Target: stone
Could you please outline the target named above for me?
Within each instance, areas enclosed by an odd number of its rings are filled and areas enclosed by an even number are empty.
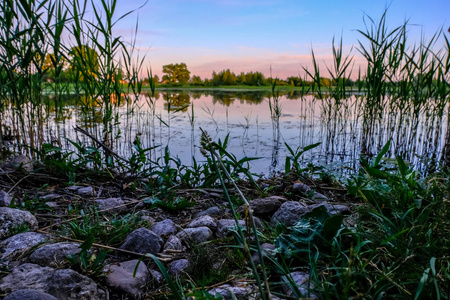
[[[52,193],[53,194],[49,194],[41,196],[40,195],[40,199],[41,199],[47,202],[48,201],[49,201],[61,198],[62,196],[58,194]]]
[[[193,242],[198,243],[204,242],[208,241],[212,239],[213,235],[212,231],[207,227],[198,227],[196,228],[186,228],[178,233],[176,236],[183,241],[188,242],[192,240]]]
[[[105,266],[106,279],[108,284],[109,285],[128,294],[134,298],[140,298],[144,292],[149,272],[144,262],[137,260],[131,260],[129,261],[125,261],[118,264],[112,264]],[[136,274],[134,274],[136,268]]]
[[[222,219],[218,221],[217,236],[220,238],[224,238],[230,235],[232,231],[236,229],[235,219]],[[263,226],[258,218],[254,217],[253,219],[257,228],[263,228]],[[245,229],[246,227],[246,221],[244,220],[239,220],[239,224],[241,228]]]
[[[33,248],[46,241],[47,237],[43,234],[38,233],[34,232],[26,232],[24,233],[17,234],[7,239],[0,243],[0,247],[5,248],[1,258],[8,261],[21,256],[25,253],[29,251]]]
[[[307,272],[297,271],[295,272],[291,272],[290,274],[291,278],[295,284],[296,284],[301,295],[296,295],[302,297],[306,297],[309,299],[318,299],[316,295],[310,293],[310,291],[314,289],[314,283],[309,281],[309,275]],[[282,287],[284,292],[286,296],[290,297],[294,296],[294,292],[289,285],[285,284]],[[282,276],[284,283],[288,280],[286,276]]]
[[[209,207],[209,208],[196,214],[195,217],[198,217],[206,215],[215,216],[219,216],[223,213],[222,212],[219,207],[215,206],[211,207]]]
[[[125,202],[120,198],[108,198],[106,199],[96,199],[95,201],[98,205],[98,209],[101,210],[108,210],[108,212],[113,213],[117,213],[124,210],[126,208],[122,206]]]
[[[174,222],[170,219],[166,219],[159,222],[157,222],[153,225],[151,230],[156,234],[159,236],[164,236],[174,234],[177,232],[177,228]]]
[[[148,229],[144,228],[140,228],[135,230],[130,234],[128,236],[125,241],[120,248],[123,249],[143,254],[147,253],[156,254],[160,252],[163,241],[159,236],[152,231]]]
[[[179,260],[175,260],[168,265],[168,273],[173,276],[178,276],[185,272],[185,271],[189,266],[190,268],[190,262],[186,259],[177,259]]]
[[[188,228],[205,227],[207,227],[215,231],[217,228],[217,223],[211,216],[207,215],[203,215],[194,219],[194,220],[187,225]]]
[[[253,210],[253,214],[257,216],[271,216],[275,211],[279,209],[282,203],[286,201],[286,199],[282,197],[276,196],[272,196],[270,197],[255,199],[249,201],[250,208]],[[244,212],[244,207],[246,206],[242,206],[238,208],[237,212]]]
[[[37,220],[30,212],[6,207],[0,207],[0,239],[4,239],[10,237],[12,234],[12,230],[22,225],[28,226],[31,230],[35,230],[38,228],[38,224]]]
[[[287,226],[291,226],[300,220],[301,216],[306,213],[310,211],[309,207],[305,205],[295,201],[290,201],[283,203],[280,207],[271,218],[271,225],[275,227],[279,223],[283,224]]]
[[[158,286],[164,282],[164,276],[158,271],[154,270],[150,270],[150,280],[154,282]]]
[[[317,202],[323,202],[331,200],[326,196],[320,193],[316,192],[315,191],[314,195],[311,196],[311,199]]]
[[[245,285],[237,286],[232,286],[228,284],[224,284],[212,289],[207,292],[214,296],[218,294],[220,294],[221,295],[223,300],[242,299],[255,299],[257,298],[251,296],[252,293],[252,289],[248,288],[249,287]]]
[[[311,205],[308,207],[312,210],[320,206],[324,206],[331,215],[338,215],[336,214],[348,215],[352,212],[351,211],[349,207],[345,205],[339,204],[319,203],[321,204],[317,204]]]
[[[63,265],[66,259],[67,258],[80,252],[81,250],[79,243],[71,242],[59,242],[61,243],[48,244],[41,247],[32,253],[29,258],[29,262],[43,266],[48,266],[56,268],[57,267]]]
[[[90,186],[86,187],[81,187],[76,190],[78,195],[83,196],[93,196],[94,192],[92,187]]]
[[[21,169],[27,172],[31,172],[35,169],[30,158],[24,155],[18,155],[13,157],[4,165],[5,170],[6,169]]]
[[[298,191],[304,194],[306,194],[310,193],[312,189],[307,185],[299,181],[298,181],[294,183],[293,186],[294,191]]]
[[[98,289],[97,285],[93,280],[70,269],[55,270],[54,268],[46,267],[42,267],[37,264],[26,263],[13,269],[11,273],[1,278],[0,279],[0,290],[6,293],[10,293],[16,291],[26,289],[32,289],[50,294],[59,299],[77,300],[75,299],[86,300],[90,299],[94,300],[105,299],[105,293]]]
[[[273,250],[277,249],[276,248],[276,246],[272,244],[268,243],[263,243],[261,246],[262,253],[264,257],[267,256],[274,256]],[[258,252],[254,252],[252,256],[252,259],[256,265],[260,264],[260,260]]]
[[[173,235],[170,235],[163,247],[163,250],[173,250],[184,251],[184,246],[183,248],[182,242],[177,236]]]
[[[0,207],[6,207],[10,205],[12,200],[12,198],[9,194],[2,190],[1,192],[0,190]]]
[[[18,290],[14,292],[13,292],[4,298],[4,300],[58,300],[58,299],[51,295],[47,293],[45,293],[41,291],[30,289],[21,289],[23,290]]]

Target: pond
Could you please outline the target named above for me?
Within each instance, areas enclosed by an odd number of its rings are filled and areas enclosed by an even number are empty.
[[[424,107],[416,114],[398,110],[386,104],[382,111],[368,111],[363,96],[353,95],[345,99],[335,100],[322,94],[322,100],[312,94],[303,95],[298,92],[286,92],[274,97],[270,92],[256,91],[188,91],[167,90],[156,92],[153,98],[146,94],[124,96],[128,101],[115,102],[114,109],[107,113],[103,106],[96,107],[95,101],[88,101],[82,97],[66,99],[62,105],[55,106],[52,95],[42,101],[48,104],[37,107],[30,105],[22,108],[20,113],[10,108],[1,113],[1,133],[3,144],[15,151],[28,152],[29,147],[37,147],[43,142],[59,145],[65,149],[74,149],[68,140],[81,141],[87,145],[94,144],[90,138],[74,130],[74,126],[80,126],[101,140],[121,156],[128,157],[137,136],[145,148],[156,147],[149,154],[153,160],[162,157],[167,146],[172,156],[178,157],[184,165],[192,165],[193,157],[199,162],[205,160],[199,150],[201,127],[216,141],[225,139],[229,134],[227,149],[239,159],[246,157],[256,157],[260,159],[250,162],[253,173],[268,175],[284,170],[285,160],[290,154],[287,145],[293,150],[317,143],[322,144],[302,155],[303,165],[310,163],[317,166],[325,166],[331,172],[345,173],[347,169],[357,168],[360,155],[376,155],[386,143],[391,140],[390,156],[401,155],[420,169],[424,168],[424,161],[442,162],[448,137],[448,113],[437,114]],[[107,126],[103,126],[106,116],[109,120]]]

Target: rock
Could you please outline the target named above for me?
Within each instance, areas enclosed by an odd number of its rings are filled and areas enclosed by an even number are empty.
[[[38,228],[38,224],[37,220],[30,212],[17,209],[14,209],[6,207],[0,207],[0,239],[4,239],[9,237],[12,235],[11,230],[18,227],[22,225],[28,226],[31,230],[35,230]]]
[[[279,209],[282,203],[286,201],[286,199],[282,197],[275,196],[271,196],[271,197],[256,199],[249,201],[250,206],[253,211],[253,214],[257,216],[268,216],[272,215],[275,211]],[[244,206],[240,206],[237,211],[239,212],[243,212],[244,210]]]
[[[313,193],[315,194],[311,196],[311,199],[317,202],[322,202],[329,201],[330,199],[324,195],[320,193],[316,192],[317,193]]]
[[[169,264],[168,269],[168,273],[173,276],[178,276],[182,274],[189,266],[190,268],[190,262],[186,259],[177,259],[179,260],[175,260]]]
[[[295,201],[289,201],[282,204],[280,208],[276,211],[271,220],[271,225],[275,227],[277,223],[285,224],[287,226],[291,226],[300,220],[301,216],[306,213],[310,211],[309,207],[305,205]]]
[[[0,246],[4,248],[4,252],[1,258],[8,261],[18,257],[22,255],[31,249],[46,241],[47,237],[43,234],[38,233],[34,232],[27,232],[23,233],[17,234],[1,242]]]
[[[255,299],[257,298],[251,296],[252,293],[253,295],[253,289],[249,288],[249,286],[244,285],[236,286],[232,286],[228,284],[224,284],[217,287],[208,291],[211,295],[216,296],[214,295],[220,294],[221,295],[223,300],[242,299]]]
[[[219,238],[223,238],[231,234],[232,230],[235,230],[236,228],[235,220],[233,219],[222,219],[218,221],[217,235]],[[254,217],[253,219],[255,223],[258,228],[263,228],[262,224],[258,218]],[[239,220],[239,224],[242,228],[246,228],[246,224],[245,220]]]
[[[158,222],[157,222],[153,225],[151,230],[156,234],[159,236],[164,236],[174,234],[177,232],[177,228],[174,222],[170,219],[165,219],[165,220]]]
[[[310,193],[312,189],[307,185],[299,181],[298,181],[293,184],[293,189],[296,191],[298,191],[304,194],[306,194]]]
[[[302,294],[295,297],[306,297],[309,299],[318,299],[316,295],[310,293],[310,291],[314,289],[314,283],[309,281],[309,274],[305,272],[297,271],[290,273],[292,280],[293,280],[297,286],[299,291]],[[290,297],[294,296],[294,293],[289,285],[285,284],[283,286],[283,290],[286,295],[286,296]],[[284,282],[288,281],[287,280],[286,276],[282,276]]]
[[[261,249],[264,257],[267,256],[274,256],[273,250],[277,249],[276,248],[276,246],[272,244],[268,243],[265,243],[261,245]],[[260,264],[260,260],[259,255],[256,251],[254,254],[253,252],[252,258],[255,264],[256,265]]]
[[[230,234],[232,230],[235,230],[236,228],[235,220],[233,219],[222,219],[218,221],[217,236],[220,238],[224,238]],[[245,228],[246,225],[245,220],[239,220],[239,225],[243,228]]]
[[[211,229],[212,230],[216,230],[217,228],[217,223],[211,216],[207,215],[203,215],[194,219],[194,220],[187,225],[188,228],[205,227],[207,227]]]
[[[164,278],[162,274],[158,271],[154,270],[150,270],[150,280],[154,282],[157,285],[159,285],[163,283],[165,279]]]
[[[69,242],[59,242],[61,243],[48,244],[41,247],[32,253],[29,258],[29,262],[43,266],[48,266],[56,268],[64,263],[66,258],[78,253],[81,251],[79,243]]]
[[[163,249],[166,250],[178,250],[183,251],[184,249],[182,242],[177,236],[173,235],[171,235],[168,239],[164,245]]]
[[[76,191],[80,189],[80,188],[84,188],[82,186],[78,186],[74,185],[74,186],[67,187],[66,189],[70,191]]]
[[[126,208],[122,206],[125,202],[120,198],[109,198],[105,199],[96,199],[95,201],[98,205],[99,210],[108,210],[108,212],[113,213],[117,213],[125,209]],[[120,206],[122,207],[117,207]]]
[[[106,279],[109,285],[126,293],[135,298],[139,298],[144,292],[147,279],[149,272],[144,262],[137,260],[131,260],[129,261],[122,262],[116,265],[113,264],[105,266],[104,270],[107,274]],[[133,276],[137,265],[138,265],[135,276]]]
[[[207,209],[196,214],[195,217],[198,217],[206,215],[213,216],[220,216],[222,212],[221,211],[217,206],[214,206]]]
[[[19,155],[12,157],[4,166],[5,169],[22,169],[27,172],[32,172],[34,169],[31,159],[24,155]]]
[[[196,243],[206,242],[207,241],[212,239],[213,234],[211,230],[207,227],[199,227],[195,228],[187,228],[179,232],[176,236],[180,239],[186,242],[190,242],[188,241],[191,240]]]
[[[325,203],[321,203],[319,204],[315,204],[308,207],[312,210],[320,206],[324,206],[331,215],[341,214],[344,215],[349,215],[351,212],[350,208],[348,206],[340,204],[333,204]]]
[[[41,199],[47,202],[48,201],[49,201],[61,198],[62,196],[58,194],[52,193],[53,194],[49,194],[41,196],[40,197]]]
[[[83,196],[93,196],[94,192],[92,187],[90,186],[86,187],[81,187],[76,190],[78,195]]]
[[[50,294],[59,299],[65,299],[72,300],[81,299],[85,300],[92,299],[92,300],[105,299],[104,293],[98,289],[97,285],[93,280],[70,269],[64,269],[58,270],[48,267],[41,267],[35,264],[27,263],[13,269],[11,273],[0,279],[0,290],[7,293],[25,289],[33,289]]]
[[[47,293],[45,293],[41,291],[30,289],[21,289],[23,290],[18,290],[10,294],[3,299],[6,300],[58,300],[58,299],[51,295]]]
[[[131,251],[144,254],[146,253],[157,254],[160,250],[163,242],[161,238],[151,230],[144,228],[140,228],[135,230],[130,234],[128,236],[125,241],[120,248]]]
[[[9,194],[2,190],[1,192],[0,190],[0,207],[6,207],[10,205],[12,200],[12,198]]]

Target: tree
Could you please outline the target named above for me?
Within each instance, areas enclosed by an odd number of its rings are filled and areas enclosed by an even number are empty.
[[[92,78],[96,78],[98,73],[99,67],[99,60],[97,52],[93,49],[88,46],[78,46],[72,47],[69,52],[70,58],[70,65],[73,72],[79,74],[81,81],[85,76],[92,79]]]
[[[187,68],[186,64],[185,63],[181,63],[179,64],[172,64],[164,65],[162,70],[166,75],[163,76],[163,80],[166,80],[171,83],[180,83],[182,84],[187,83],[190,77],[190,72]]]

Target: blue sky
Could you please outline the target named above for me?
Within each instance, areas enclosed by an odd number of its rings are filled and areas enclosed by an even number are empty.
[[[210,78],[212,72],[230,68],[234,73],[253,71],[260,71],[268,76],[271,68],[273,76],[283,77],[303,75],[302,67],[310,67],[311,48],[315,50],[316,58],[323,64],[330,64],[332,39],[342,37],[347,54],[362,36],[355,30],[364,28],[363,18],[365,13],[377,21],[388,5],[388,28],[395,28],[409,18],[409,41],[419,42],[422,37],[429,39],[438,30],[442,28],[446,31],[450,24],[450,0],[393,0],[389,2],[375,0],[369,1],[339,0],[329,1],[309,0],[201,0],[188,1],[182,0],[149,0],[143,7],[117,24],[116,33],[124,36],[125,40],[131,40],[131,35],[138,19],[139,27],[136,44],[140,54],[146,56],[146,63],[151,66],[153,73],[161,76],[162,64],[185,62],[192,75]],[[130,1],[118,0],[117,15],[143,5],[145,1]],[[354,48],[351,53],[355,55],[355,66],[363,64]]]

